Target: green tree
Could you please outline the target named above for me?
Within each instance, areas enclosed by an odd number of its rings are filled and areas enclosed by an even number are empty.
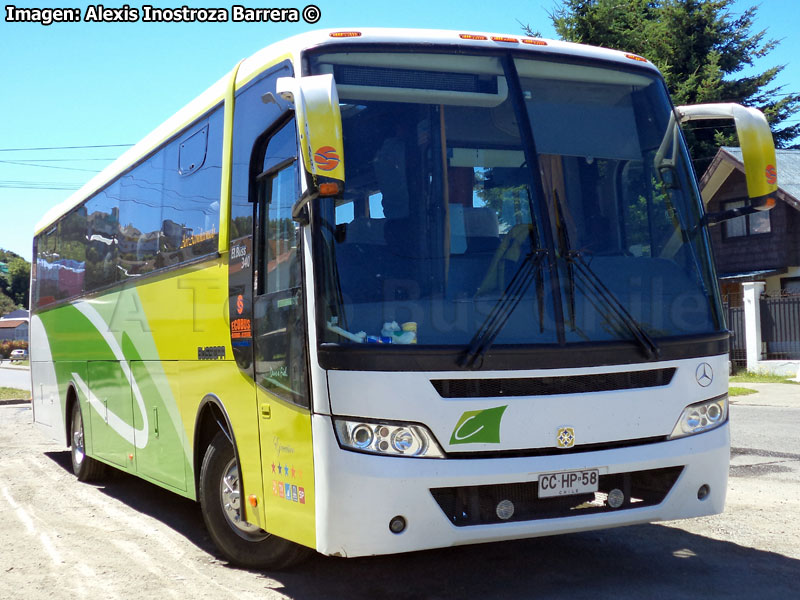
[[[23,307],[28,308],[29,304],[30,272],[31,268],[30,263],[21,258],[13,258],[9,264],[10,289],[12,300]]]
[[[13,300],[3,293],[0,292],[0,317],[1,317],[17,309],[17,305],[15,304]]]
[[[735,0],[562,0],[561,4],[550,16],[557,32],[563,40],[619,49],[646,57],[661,70],[675,104],[718,102],[735,102],[762,110],[770,123],[776,145],[787,148],[800,133],[800,123],[791,124],[786,121],[800,110],[800,94],[782,94],[782,87],[776,85],[775,79],[785,66],[777,65],[747,76],[737,75],[768,55],[779,42],[766,36],[766,30],[754,31],[754,20],[758,7],[753,6],[737,16],[731,11]],[[689,135],[693,156],[699,158],[698,173],[708,163],[720,144],[736,145],[732,127],[721,126],[719,121],[699,121]],[[524,27],[529,34],[536,35],[528,27]]]

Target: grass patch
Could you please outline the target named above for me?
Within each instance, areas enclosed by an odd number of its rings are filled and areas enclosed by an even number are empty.
[[[730,382],[741,383],[781,383],[796,384],[799,382],[792,381],[789,377],[771,374],[762,373],[742,372],[742,373],[729,377]]]
[[[0,400],[25,399],[29,399],[32,394],[28,391],[16,388],[6,387],[0,387]]]
[[[744,396],[757,393],[757,391],[749,388],[741,387],[729,387],[728,395],[731,397],[740,396]]]

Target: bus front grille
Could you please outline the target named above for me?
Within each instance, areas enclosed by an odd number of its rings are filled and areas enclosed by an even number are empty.
[[[494,485],[441,488],[431,489],[432,495],[448,519],[458,527],[498,523],[526,521],[566,517],[577,515],[613,512],[657,505],[662,502],[683,471],[683,466],[600,476],[598,492],[571,496],[538,499],[538,482],[530,482]],[[625,496],[621,506],[614,508],[608,505],[608,494],[613,490],[621,490]],[[498,504],[509,500],[514,506],[513,515],[506,519],[498,517]]]
[[[663,368],[646,370],[567,376],[524,378],[462,379],[439,379],[430,381],[441,397],[446,398],[509,397],[520,396],[536,396],[566,394],[574,394],[659,387],[669,385],[675,373],[676,368]]]

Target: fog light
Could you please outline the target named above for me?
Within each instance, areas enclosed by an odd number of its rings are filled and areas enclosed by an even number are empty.
[[[390,520],[389,527],[390,531],[395,534],[399,534],[403,532],[407,525],[405,518],[401,516],[395,516]]]
[[[496,508],[496,513],[499,518],[503,520],[507,520],[513,516],[515,509],[515,507],[512,501],[506,499],[499,502]]]
[[[698,490],[697,494],[697,498],[702,501],[703,500],[710,494],[710,488],[707,484],[703,484]]]
[[[607,502],[610,507],[615,509],[621,507],[625,499],[624,493],[619,489],[612,489],[608,494]]]

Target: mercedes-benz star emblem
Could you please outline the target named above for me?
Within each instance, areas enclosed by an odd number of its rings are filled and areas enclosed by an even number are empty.
[[[708,387],[712,383],[713,379],[713,370],[709,363],[703,362],[697,367],[696,374],[696,379],[698,384],[702,387]]]

